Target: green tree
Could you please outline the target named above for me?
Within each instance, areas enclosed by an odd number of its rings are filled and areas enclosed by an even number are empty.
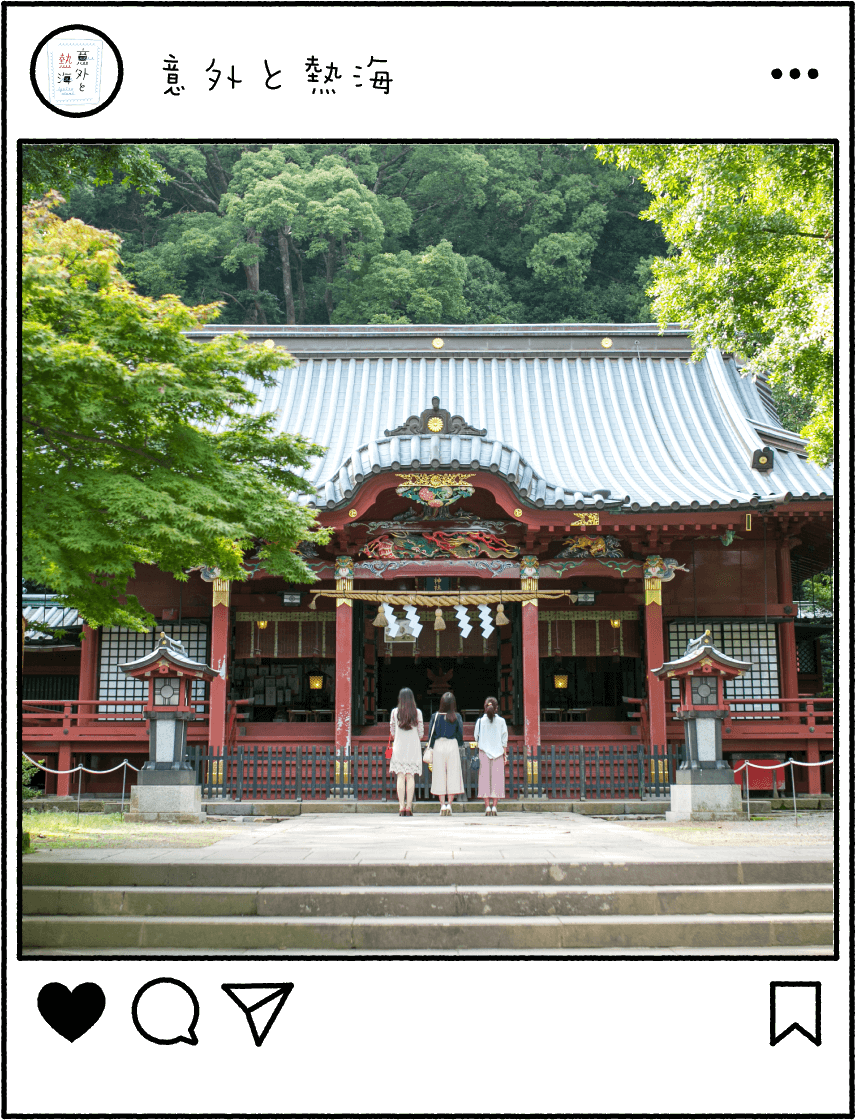
[[[156,196],[142,196],[118,183],[99,187],[88,181],[74,189],[66,213],[121,234],[125,274],[147,295],[177,294],[185,303],[225,302],[221,317],[227,322],[338,322],[397,321],[411,318],[398,294],[384,305],[381,288],[407,252],[414,262],[447,241],[453,253],[470,261],[463,287],[467,312],[442,308],[436,314],[455,322],[568,321],[615,322],[648,320],[651,313],[644,290],[646,262],[667,252],[659,226],[637,220],[649,197],[637,177],[597,161],[593,149],[571,144],[326,144],[203,144],[153,145],[151,151],[170,176]]]
[[[152,564],[182,580],[186,569],[201,565],[219,568],[224,578],[244,580],[243,554],[254,548],[268,571],[301,582],[313,582],[313,575],[293,549],[302,540],[327,540],[327,533],[317,534],[313,513],[295,502],[294,495],[313,490],[299,473],[321,449],[298,436],[272,434],[272,416],[247,414],[258,401],[248,382],[270,383],[273,370],[294,363],[289,355],[231,334],[200,344],[184,334],[216,316],[217,305],[187,308],[174,295],[155,300],[138,295],[120,273],[117,236],[53,214],[56,197],[26,207],[23,219],[22,324],[22,493],[22,569],[24,577],[52,588],[60,601],[77,609],[89,624],[148,628],[154,621],[126,589],[137,564]]]
[[[653,199],[640,217],[658,223],[670,245],[670,255],[653,262],[650,292],[659,324],[677,321],[692,328],[696,357],[711,345],[747,358],[747,375],[764,371],[778,391],[811,403],[812,415],[801,431],[814,461],[827,464],[833,449],[834,286],[834,239],[833,151],[830,145],[759,144],[600,145],[599,157],[636,171]]]
[[[453,323],[465,321],[469,309],[463,294],[468,272],[466,260],[455,252],[449,242],[442,240],[438,246],[430,246],[417,255],[404,250],[396,254],[380,254],[370,258],[361,272],[339,282],[340,297],[332,321],[339,323],[363,322],[376,324],[415,323]]]
[[[24,201],[40,198],[50,190],[67,193],[78,183],[88,181],[98,185],[113,183],[115,174],[121,177],[121,183],[142,193],[156,192],[167,177],[163,168],[144,146],[131,144],[26,144],[22,146],[21,178]]]

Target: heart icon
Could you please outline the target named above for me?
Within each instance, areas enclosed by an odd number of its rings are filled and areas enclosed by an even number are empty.
[[[49,1026],[69,1041],[73,1042],[90,1030],[100,1018],[104,1010],[106,1001],[103,990],[96,983],[84,983],[71,990],[61,983],[54,982],[46,985],[40,990],[37,1002],[40,1013]]]

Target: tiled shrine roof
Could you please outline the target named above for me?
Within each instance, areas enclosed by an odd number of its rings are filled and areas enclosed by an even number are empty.
[[[237,329],[286,347],[300,364],[280,371],[275,386],[258,386],[259,410],[275,412],[277,430],[299,433],[328,449],[307,473],[318,489],[310,504],[331,510],[349,501],[365,478],[384,471],[486,470],[505,478],[523,504],[559,508],[595,508],[598,503],[622,503],[624,509],[715,508],[781,496],[824,498],[832,495],[832,473],[808,463],[800,436],[781,428],[766,385],[741,376],[735,360],[711,349],[701,363],[691,362],[687,333],[673,328],[661,335],[653,325],[541,325],[483,326],[214,327],[192,334],[201,339]],[[431,406],[432,397],[471,428],[487,430],[485,435],[434,433],[385,435]],[[774,470],[764,473],[752,468],[753,453],[766,446],[774,448]],[[444,341],[441,350],[431,347],[434,338]]]

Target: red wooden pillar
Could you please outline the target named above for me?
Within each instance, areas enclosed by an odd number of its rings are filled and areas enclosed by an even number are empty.
[[[798,664],[795,635],[795,623],[796,609],[790,617],[786,617],[778,628],[780,669],[780,696],[792,699],[798,697]],[[790,555],[790,541],[786,538],[778,543],[776,555],[777,593],[780,604],[793,605],[793,595]],[[820,795],[822,791],[822,776],[820,766],[814,765],[806,769],[809,795]],[[818,744],[809,742],[806,749],[806,762],[818,763],[821,757]]]
[[[798,666],[795,635],[795,610],[789,617],[785,617],[782,624],[778,626],[780,670],[780,696],[791,699],[798,697]],[[778,602],[784,605],[792,605],[792,579],[789,542],[785,539],[777,545],[777,584]]]
[[[81,647],[81,658],[78,697],[78,701],[93,701],[97,699],[97,682],[99,643],[97,630],[84,623]],[[89,703],[78,707],[78,725],[92,722],[92,718],[95,712],[95,707]]]
[[[59,746],[56,767],[58,771],[68,771],[71,766],[71,755],[72,751],[71,744],[61,743]],[[71,782],[73,776],[67,773],[59,773],[57,776],[57,796],[69,796],[71,793]]]
[[[226,735],[226,705],[229,680],[228,676],[229,668],[228,662],[231,631],[230,610],[230,585],[228,580],[215,579],[213,583],[211,643],[210,664],[219,674],[209,684],[209,747],[212,753],[219,754],[224,751]]]
[[[351,742],[352,675],[353,612],[351,599],[346,597],[347,592],[353,590],[353,560],[347,556],[338,556],[335,562],[336,588],[336,666],[334,714],[335,726],[335,746],[337,759],[343,760],[349,757]]]
[[[524,736],[524,744],[527,756],[540,744],[540,680],[538,614],[538,602],[537,597],[539,560],[533,556],[524,556],[521,560],[521,590],[533,592],[533,598],[522,602],[522,657]]]
[[[666,683],[655,676],[651,670],[662,667],[666,659],[664,649],[662,602],[662,582],[659,578],[646,576],[644,580],[645,592],[645,631],[647,692],[649,705],[649,714],[651,745],[662,748],[666,746]]]

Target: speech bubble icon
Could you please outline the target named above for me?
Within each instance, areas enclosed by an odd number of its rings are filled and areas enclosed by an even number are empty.
[[[175,978],[161,977],[148,982],[139,989],[133,1001],[131,1012],[135,1028],[147,1040],[158,1045],[172,1045],[182,1041],[192,1046],[199,1043],[194,1031],[199,1017],[199,1005],[195,994],[190,987]],[[176,1033],[176,1025],[183,1027],[189,1016],[190,1022],[186,1029]],[[191,1009],[187,1005],[188,997],[192,1006],[192,1017],[190,1017]],[[140,1021],[141,1014],[146,1023],[145,1028]]]

